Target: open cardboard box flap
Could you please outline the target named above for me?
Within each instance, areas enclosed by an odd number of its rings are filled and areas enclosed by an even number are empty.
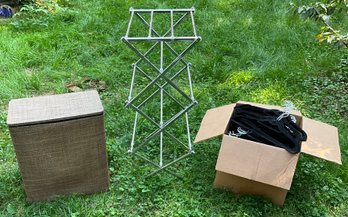
[[[320,122],[312,120],[308,118],[302,117],[302,121],[303,129],[307,134],[307,141],[302,143],[301,152],[326,160],[341,164],[341,159],[340,148],[338,138],[338,131],[336,127]],[[268,109],[277,109],[282,110],[282,107],[248,102],[239,101],[236,103],[227,105],[211,109],[207,111],[202,121],[201,125],[194,142],[196,143],[218,136],[223,135],[229,122],[229,120],[233,112],[234,107],[238,104],[248,104]],[[291,114],[301,117],[301,113],[297,111],[292,111]]]
[[[326,160],[336,163],[341,165],[341,156],[339,142],[338,130],[336,127],[304,117],[302,119],[303,129],[307,134],[307,141],[302,142],[301,148],[301,152],[320,158]]]
[[[217,136],[223,135],[229,122],[231,116],[233,111],[236,104],[229,104],[231,105],[227,105],[211,109],[208,110],[205,115],[201,123],[200,128],[198,132],[194,141],[194,143],[200,142]]]

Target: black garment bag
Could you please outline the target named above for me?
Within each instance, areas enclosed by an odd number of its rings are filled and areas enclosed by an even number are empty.
[[[230,135],[266,144],[286,149],[289,153],[298,153],[301,149],[301,142],[307,140],[307,134],[299,127],[296,124],[289,114],[275,109],[265,109],[247,104],[235,106],[235,108],[226,132]]]

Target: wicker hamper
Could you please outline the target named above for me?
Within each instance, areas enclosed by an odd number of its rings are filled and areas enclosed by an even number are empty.
[[[98,93],[94,90],[84,92],[10,100],[9,109],[7,121],[14,146],[28,201],[38,201],[50,199],[58,195],[73,193],[84,193],[88,194],[107,190],[109,183],[109,179],[107,163],[103,109]]]

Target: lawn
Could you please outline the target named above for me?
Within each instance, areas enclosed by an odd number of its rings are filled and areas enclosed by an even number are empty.
[[[312,20],[303,20],[289,12],[291,1],[252,0],[248,1],[234,0],[161,1],[139,0],[106,0],[101,1],[77,0],[69,1],[66,12],[60,12],[47,19],[42,18],[36,22],[0,20],[0,216],[234,216],[348,216],[348,73],[335,69],[347,51],[331,45],[319,44],[315,39],[321,24]],[[188,8],[194,6],[197,11],[195,15],[198,33],[203,39],[186,58],[193,64],[191,71],[196,100],[200,103],[190,111],[191,134],[194,139],[202,117],[207,109],[240,100],[280,105],[286,100],[291,100],[298,109],[308,117],[338,126],[343,165],[339,166],[310,156],[301,155],[291,189],[288,194],[284,207],[278,207],[262,197],[237,196],[229,192],[213,188],[216,161],[220,143],[218,138],[195,145],[195,154],[177,167],[185,178],[181,180],[164,173],[143,180],[144,169],[141,161],[126,154],[130,143],[134,113],[123,105],[127,98],[131,77],[131,64],[138,58],[119,40],[126,32],[130,8]],[[13,147],[6,124],[7,108],[9,99],[49,94],[68,92],[67,83],[78,84],[83,90],[92,87],[83,83],[86,76],[96,82],[105,81],[106,88],[98,86],[105,110],[110,181],[108,192],[85,196],[77,195],[59,198],[53,201],[33,204],[27,203]],[[336,19],[337,25],[347,31],[348,21],[347,16]],[[300,1],[304,4],[312,1]],[[181,136],[179,130],[176,135]]]

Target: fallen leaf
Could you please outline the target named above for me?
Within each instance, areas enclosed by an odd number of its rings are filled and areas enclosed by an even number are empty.
[[[83,90],[77,86],[73,83],[70,83],[66,85],[66,87],[69,91],[70,92],[79,92]]]

